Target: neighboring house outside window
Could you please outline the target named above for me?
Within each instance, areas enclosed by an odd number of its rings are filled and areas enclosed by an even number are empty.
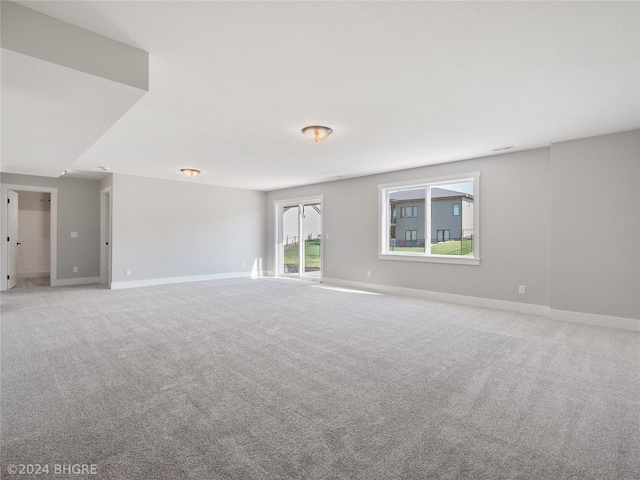
[[[401,212],[400,217],[395,219],[394,234],[403,235],[399,238],[393,237],[396,241],[397,246],[402,247],[424,247],[424,240],[425,236],[424,229],[424,223],[425,207],[424,198],[409,198],[403,202],[398,202],[395,208]],[[404,232],[416,232],[408,235]]]
[[[415,230],[406,230],[405,233],[405,240],[408,241],[416,241],[417,239],[417,231]]]
[[[437,230],[449,230],[451,239],[459,239],[472,234],[473,224],[473,196],[444,188],[432,187],[431,192],[432,203],[431,210],[431,244],[441,241],[438,237]],[[425,247],[425,198],[424,189],[394,193],[394,197],[396,201],[395,210],[399,208],[402,213],[400,218],[395,218],[395,231],[401,233],[410,230],[416,230],[416,238],[405,238],[404,241],[414,241],[414,244],[409,245],[405,243],[404,246]],[[464,215],[460,214],[462,209]]]
[[[450,231],[448,230],[437,230],[437,242],[445,242],[450,240]]]
[[[405,206],[401,207],[401,218],[417,218],[418,216],[418,206]]]
[[[437,230],[449,230],[451,239],[460,239],[468,236],[472,234],[473,226],[473,196],[460,192],[435,187],[431,189],[432,203],[431,213],[432,217],[432,224],[431,233],[432,243],[439,241],[437,237]]]
[[[464,256],[464,262],[478,264],[475,246],[478,228],[474,218],[476,210],[475,199],[479,174],[471,174],[471,178],[462,177],[457,181],[429,183],[427,179],[423,183],[409,184],[396,184],[379,187],[382,217],[381,246],[380,257],[391,259],[396,256],[409,257],[404,259],[417,259],[414,257]],[[428,208],[430,209],[430,218],[424,218]],[[455,190],[456,186],[465,191]]]

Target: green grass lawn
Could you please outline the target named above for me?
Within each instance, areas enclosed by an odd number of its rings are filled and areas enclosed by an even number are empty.
[[[473,255],[473,243],[471,239],[464,239],[461,241],[452,241],[440,243],[431,246],[431,254],[452,255]]]
[[[320,239],[315,239],[313,240],[305,240],[305,267],[320,267],[321,263],[320,254]],[[284,247],[284,263],[288,265],[299,265],[299,245],[290,245]]]
[[[471,239],[464,239],[462,242],[458,241],[452,241],[439,243],[431,246],[431,253],[441,255],[460,255],[473,256],[473,243]],[[321,263],[320,254],[320,239],[305,240],[305,267],[320,267]],[[299,265],[299,245],[290,245],[284,247],[284,263],[287,265]],[[404,252],[425,253],[424,247],[395,247],[390,250],[397,252]]]
[[[431,246],[431,254],[446,255],[460,255],[473,256],[473,243],[471,239],[464,239],[462,242],[457,240],[435,244]],[[395,247],[389,250],[399,252],[411,252],[424,253],[425,249],[422,247]]]

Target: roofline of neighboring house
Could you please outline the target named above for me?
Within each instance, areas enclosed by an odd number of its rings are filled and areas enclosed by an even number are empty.
[[[461,194],[461,195],[441,196],[436,197],[432,197],[432,199],[437,199],[456,198],[468,198],[473,199],[473,195],[469,194]]]
[[[433,200],[444,199],[459,198],[463,199],[464,198],[473,200],[473,194],[439,187],[432,187],[431,190]],[[424,188],[417,191],[415,190],[411,191],[403,190],[394,193],[401,197],[406,196],[403,194],[413,194],[414,198],[401,198],[389,199],[395,203],[399,202],[414,201],[425,198],[424,193]],[[419,196],[421,192],[423,196]]]
[[[473,200],[474,199],[473,195],[469,194],[462,194],[458,195],[444,196],[432,197],[432,200],[448,199],[453,198],[469,199]],[[400,199],[402,200],[390,199],[390,203],[411,202],[417,200],[417,199],[413,198],[415,199]],[[425,198],[423,197],[422,196],[421,200]]]

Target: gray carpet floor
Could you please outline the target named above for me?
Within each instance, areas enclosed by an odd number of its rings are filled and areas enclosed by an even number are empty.
[[[549,320],[541,317],[385,295],[341,291],[316,284],[278,279],[236,279],[111,291],[92,286],[12,290],[1,295],[1,406],[2,478],[199,479],[267,480],[288,479],[412,480],[417,479],[640,479],[640,333]],[[95,465],[97,475],[10,475],[12,466],[27,465]]]

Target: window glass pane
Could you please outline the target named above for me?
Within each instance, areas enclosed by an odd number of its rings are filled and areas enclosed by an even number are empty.
[[[474,245],[474,231],[478,229],[474,222],[475,197],[477,185],[473,184],[477,174],[470,174],[457,180],[448,182],[423,180],[418,184],[399,186],[394,185],[380,190],[381,204],[384,208],[383,237],[381,254],[408,254],[428,256],[475,256]]]
[[[473,181],[439,185],[431,187],[431,221],[432,241],[430,251],[431,255],[452,255],[473,256],[473,245],[474,219],[473,214],[474,188]]]
[[[388,250],[391,252],[402,252],[425,253],[425,221],[424,217],[425,209],[425,199],[426,189],[423,187],[414,189],[391,191],[387,193],[387,201],[389,216],[387,230],[389,237]],[[394,216],[392,212],[400,208],[400,218]]]
[[[304,253],[303,257],[304,261],[304,272],[309,276],[320,277],[321,263],[320,252],[321,254],[321,241],[322,237],[321,230],[321,220],[322,212],[320,203],[313,203],[304,205],[303,227]]]
[[[284,207],[282,216],[283,226],[283,238],[284,260],[283,273],[290,274],[299,272],[299,234],[298,225],[299,215],[297,205],[290,207]]]

